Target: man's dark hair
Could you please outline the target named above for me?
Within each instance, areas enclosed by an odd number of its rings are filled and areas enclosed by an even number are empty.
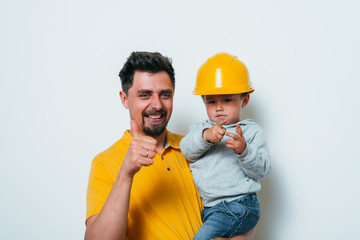
[[[174,70],[172,66],[172,60],[169,58],[164,56],[157,52],[132,52],[120,72],[119,75],[121,82],[122,90],[128,95],[128,89],[132,87],[133,83],[133,79],[135,71],[148,72],[153,73],[157,73],[161,71],[164,71],[168,73],[172,83],[175,89],[175,74]]]

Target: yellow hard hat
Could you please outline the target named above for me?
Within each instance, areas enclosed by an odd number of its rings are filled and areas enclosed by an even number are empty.
[[[199,69],[197,75],[196,84],[193,93],[195,95],[214,95],[227,94],[250,93],[254,91],[252,84],[249,78],[247,69],[245,65],[240,61],[236,57],[226,53],[219,53],[208,59]]]

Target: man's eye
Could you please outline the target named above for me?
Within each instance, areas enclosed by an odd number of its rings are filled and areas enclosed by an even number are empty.
[[[150,96],[147,94],[141,94],[140,93],[139,98],[144,99],[148,98]]]
[[[166,98],[167,99],[171,97],[171,94],[164,94],[163,93],[162,98]]]

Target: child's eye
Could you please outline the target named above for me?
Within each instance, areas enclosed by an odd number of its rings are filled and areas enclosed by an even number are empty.
[[[232,99],[224,99],[224,102],[228,102],[232,101]]]
[[[215,104],[215,101],[208,101],[208,104]]]

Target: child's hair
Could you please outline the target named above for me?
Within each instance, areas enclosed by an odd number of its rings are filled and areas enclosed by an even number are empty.
[[[244,92],[246,93],[240,93],[238,94],[242,97],[241,98],[247,97],[246,96],[251,93],[248,92]],[[201,95],[202,99],[203,100],[204,100],[204,96],[206,95]]]
[[[245,93],[241,93],[241,98],[243,98],[250,94],[251,93],[247,92]]]

